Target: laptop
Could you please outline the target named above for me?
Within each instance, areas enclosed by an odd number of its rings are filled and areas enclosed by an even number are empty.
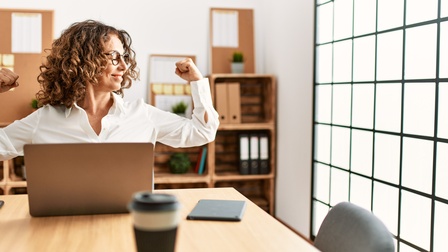
[[[153,191],[153,169],[154,145],[150,143],[64,143],[60,144],[30,144],[24,146],[24,159],[27,177],[27,189],[30,215],[34,217],[75,215],[123,213],[128,212],[127,206],[135,192],[142,191]]]

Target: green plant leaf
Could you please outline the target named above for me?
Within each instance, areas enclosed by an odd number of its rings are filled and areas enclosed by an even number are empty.
[[[188,106],[184,101],[181,101],[173,105],[171,109],[172,109],[172,112],[178,114],[185,113]]]
[[[235,52],[234,51],[233,56],[232,62],[242,62],[244,61],[244,57],[242,52]]]

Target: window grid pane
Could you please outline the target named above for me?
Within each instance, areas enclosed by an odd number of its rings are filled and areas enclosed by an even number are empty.
[[[448,190],[446,184],[448,175],[448,0],[332,0],[315,8],[326,8],[317,12],[316,20],[322,20],[321,13],[334,13],[333,27],[324,29],[334,31],[333,38],[329,39],[328,32],[322,31],[316,25],[316,34],[323,33],[328,36],[316,40],[316,86],[325,83],[326,87],[316,87],[315,121],[314,150],[318,152],[313,155],[313,202],[311,239],[316,234],[325,211],[341,201],[348,200],[370,210],[384,222],[396,239],[397,251],[439,251],[448,247],[446,236],[448,223]],[[322,185],[326,180],[330,184]]]
[[[404,133],[415,134],[429,136],[434,136],[434,131],[435,89],[435,85],[432,83],[405,83],[404,104],[404,116],[403,129]]]

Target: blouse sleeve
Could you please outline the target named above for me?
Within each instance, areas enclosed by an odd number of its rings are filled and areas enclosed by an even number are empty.
[[[210,88],[208,79],[204,77],[204,79],[190,83],[194,107],[191,120],[174,114],[170,112],[163,113],[161,112],[157,112],[149,116],[153,117],[153,119],[157,129],[157,141],[173,147],[186,147],[199,146],[214,141],[219,124],[219,117],[217,111],[214,109],[212,101]]]
[[[38,111],[37,111],[20,120],[15,121],[6,127],[0,129],[0,160],[7,160],[13,158],[17,156],[23,155],[23,147],[24,145],[32,142],[32,137],[34,130],[36,124],[39,119],[38,115]]]

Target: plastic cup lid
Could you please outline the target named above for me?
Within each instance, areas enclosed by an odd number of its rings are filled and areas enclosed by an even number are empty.
[[[179,206],[177,199],[174,195],[166,194],[162,194],[146,192],[138,192],[133,195],[132,201],[128,205],[129,210],[138,211],[168,211],[177,210]]]

